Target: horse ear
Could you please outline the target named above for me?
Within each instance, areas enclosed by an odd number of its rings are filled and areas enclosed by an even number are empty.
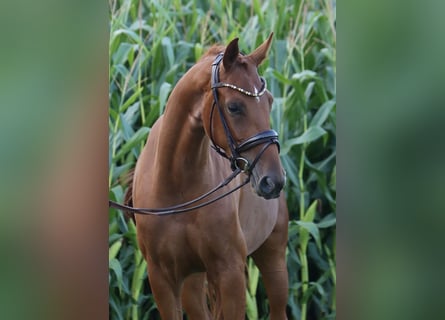
[[[273,35],[273,31],[269,36],[267,40],[260,45],[257,49],[248,56],[253,60],[257,67],[261,64],[266,57],[272,41]]]
[[[239,38],[234,38],[228,45],[224,53],[223,59],[223,63],[225,70],[229,70],[232,67],[238,56],[239,52],[238,42]]]

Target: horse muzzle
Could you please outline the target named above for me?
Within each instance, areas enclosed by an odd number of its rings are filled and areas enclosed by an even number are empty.
[[[270,147],[274,145],[278,148],[279,153],[280,145],[278,139],[278,134],[273,130],[266,130],[255,135],[244,141],[235,148],[236,154],[258,147],[254,159],[250,162],[244,158],[241,157],[235,158],[234,167],[238,168],[240,162],[245,168],[240,168],[244,172],[246,172],[253,177],[252,182],[252,186],[257,194],[257,195],[267,199],[271,199],[279,197],[281,191],[285,183],[285,174],[284,170],[279,170],[274,166],[270,167],[264,163],[278,163],[280,158],[272,159],[266,155]],[[264,170],[264,166],[268,167],[273,170]],[[270,158],[267,160],[263,158]],[[240,161],[242,159],[245,161]]]
[[[255,191],[257,195],[262,197],[266,199],[269,199],[278,198],[282,189],[283,189],[285,183],[285,179],[280,177],[267,176],[263,176],[260,180],[259,183],[254,186]]]

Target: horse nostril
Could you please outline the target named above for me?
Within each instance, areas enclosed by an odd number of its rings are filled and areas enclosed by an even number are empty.
[[[262,196],[266,198],[266,199],[278,197],[281,190],[283,186],[283,183],[272,180],[269,176],[266,176],[261,179],[259,186],[259,190]]]

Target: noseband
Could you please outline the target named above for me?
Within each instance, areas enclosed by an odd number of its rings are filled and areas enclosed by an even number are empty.
[[[168,215],[182,213],[198,209],[215,202],[238,190],[249,182],[252,171],[261,156],[270,145],[275,144],[280,149],[277,132],[273,130],[267,130],[256,134],[238,144],[235,141],[229,127],[218,99],[218,94],[217,89],[223,87],[231,88],[251,97],[260,98],[266,91],[266,81],[261,76],[262,87],[259,93],[253,93],[237,86],[219,81],[219,66],[223,56],[222,52],[216,58],[212,65],[211,86],[214,98],[210,116],[210,139],[212,142],[212,147],[222,156],[230,160],[233,173],[214,188],[206,193],[194,199],[187,202],[169,207],[161,208],[135,208],[117,203],[113,201],[109,200],[109,206],[121,210],[139,214],[154,215]],[[213,115],[215,106],[217,106],[230,150],[231,154],[227,155],[225,151],[214,142],[213,135]],[[212,199],[199,203],[227,185],[242,172],[247,173],[247,179],[234,188]],[[252,162],[241,156],[242,153],[259,145],[263,146]]]
[[[271,130],[267,130],[256,134],[238,144],[236,143],[230,130],[218,98],[218,88],[226,87],[238,91],[243,94],[251,97],[260,98],[266,91],[266,83],[264,78],[260,77],[262,84],[261,90],[257,93],[253,93],[249,91],[232,84],[220,82],[219,76],[220,64],[223,58],[223,53],[220,53],[215,59],[212,65],[211,86],[214,99],[210,116],[210,139],[212,142],[212,147],[222,156],[230,160],[232,170],[240,169],[242,171],[249,174],[249,175],[261,156],[268,147],[273,144],[277,145],[278,149],[280,148],[277,131]],[[213,135],[213,114],[216,105],[217,107],[231,154],[229,155],[220,147],[215,143]],[[264,145],[252,162],[241,156],[241,153],[261,144]]]

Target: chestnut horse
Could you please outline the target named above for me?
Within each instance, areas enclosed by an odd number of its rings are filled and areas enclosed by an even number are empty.
[[[208,205],[180,214],[158,215],[135,215],[139,248],[147,262],[149,280],[162,320],[183,320],[183,307],[189,319],[213,319],[240,320],[245,318],[246,296],[245,268],[247,256],[252,256],[262,275],[270,305],[270,320],[286,319],[288,288],[288,276],[285,259],[287,239],[288,213],[284,197],[281,191],[285,182],[285,173],[280,162],[277,135],[270,127],[270,114],[273,98],[267,90],[264,79],[258,75],[257,68],[266,57],[272,38],[273,34],[250,55],[240,55],[237,38],[226,47],[214,46],[181,78],[169,97],[164,114],[155,123],[136,165],[132,189],[132,203],[135,207],[164,208],[194,199],[216,186],[235,170],[239,174],[215,193],[219,196],[242,184],[249,177],[252,188],[246,186]],[[213,317],[209,311],[207,293],[212,307]]]

